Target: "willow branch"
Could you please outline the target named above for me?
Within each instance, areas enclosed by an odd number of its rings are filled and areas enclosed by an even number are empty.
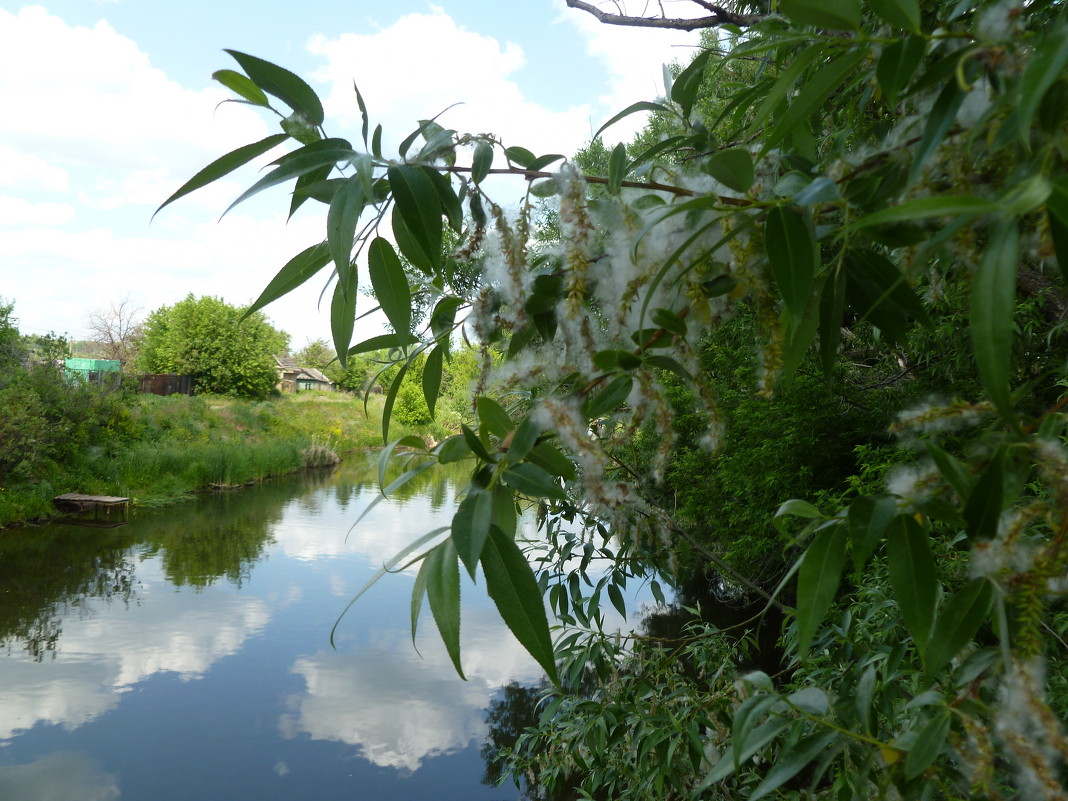
[[[693,18],[645,17],[608,13],[585,0],[565,0],[568,7],[587,12],[600,22],[604,24],[635,27],[690,31],[718,27],[724,25],[733,25],[741,27],[748,27],[761,21],[765,17],[757,14],[737,14],[706,0],[691,0],[697,5],[712,13],[708,17]]]

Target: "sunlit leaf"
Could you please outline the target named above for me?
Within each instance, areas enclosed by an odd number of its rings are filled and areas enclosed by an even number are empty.
[[[247,319],[250,315],[300,286],[329,263],[331,256],[328,245],[324,241],[306,249],[288,261],[271,281],[256,300],[244,313],[241,319]]]
[[[548,472],[535,464],[528,462],[523,462],[506,469],[503,474],[505,481],[516,490],[532,498],[551,498],[563,500],[566,496],[563,490]]]
[[[479,396],[476,401],[476,407],[482,431],[491,433],[503,438],[512,430],[514,426],[509,415],[498,402],[486,396]]]
[[[269,102],[264,92],[250,79],[246,76],[233,70],[224,69],[213,73],[212,78],[242,97],[251,104],[263,107],[269,107]]]
[[[344,180],[331,202],[327,217],[327,239],[333,259],[339,274],[348,272],[356,226],[367,201],[363,184],[357,176]]]
[[[390,166],[387,173],[395,204],[411,237],[417,242],[431,265],[432,271],[436,272],[440,264],[442,249],[442,209],[437,189],[423,168],[409,165]]]
[[[379,237],[371,242],[368,248],[368,264],[369,274],[376,298],[395,332],[399,333],[408,331],[411,324],[411,295],[407,279],[400,261],[391,244],[385,238]]]
[[[357,273],[355,269],[348,268],[339,274],[332,296],[330,318],[333,341],[335,352],[339,354],[339,359],[344,369],[347,361],[344,354],[348,353],[355,322],[357,289]]]

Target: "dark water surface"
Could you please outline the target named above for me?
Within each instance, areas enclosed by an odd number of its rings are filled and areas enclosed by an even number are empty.
[[[289,479],[156,512],[135,512],[129,525],[114,530],[59,525],[0,532],[0,794],[2,801],[167,801],[340,799],[515,799],[515,788],[482,786],[485,709],[506,682],[536,683],[541,672],[506,630],[480,588],[464,583],[463,660],[468,682],[459,680],[438,641],[429,610],[424,610],[416,653],[410,638],[409,598],[415,570],[386,577],[347,612],[330,647],[329,632],[348,600],[383,562],[416,536],[448,523],[454,505],[455,481],[428,481],[405,497],[380,503],[346,539],[350,525],[377,493],[373,471],[358,457],[333,473]]]

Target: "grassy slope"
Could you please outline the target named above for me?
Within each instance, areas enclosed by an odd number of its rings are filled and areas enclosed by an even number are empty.
[[[215,485],[239,485],[291,472],[331,459],[328,455],[381,445],[381,396],[372,396],[365,412],[363,401],[347,394],[310,392],[257,402],[210,396],[138,396],[114,423],[108,441],[88,447],[83,462],[46,481],[0,488],[0,527],[52,516],[52,497],[67,491],[131,497],[136,505],[157,506],[183,499],[195,491]],[[414,433],[393,425],[390,436]]]

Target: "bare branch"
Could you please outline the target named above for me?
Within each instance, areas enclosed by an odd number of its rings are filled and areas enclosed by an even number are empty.
[[[669,18],[662,12],[660,17],[631,16],[621,12],[616,14],[609,13],[584,0],[566,0],[566,6],[587,12],[603,24],[633,27],[668,29],[688,31],[718,27],[727,24],[742,27],[754,25],[764,19],[763,15],[755,14],[740,14],[732,12],[707,0],[690,0],[699,6],[710,12],[710,16],[695,18]]]

